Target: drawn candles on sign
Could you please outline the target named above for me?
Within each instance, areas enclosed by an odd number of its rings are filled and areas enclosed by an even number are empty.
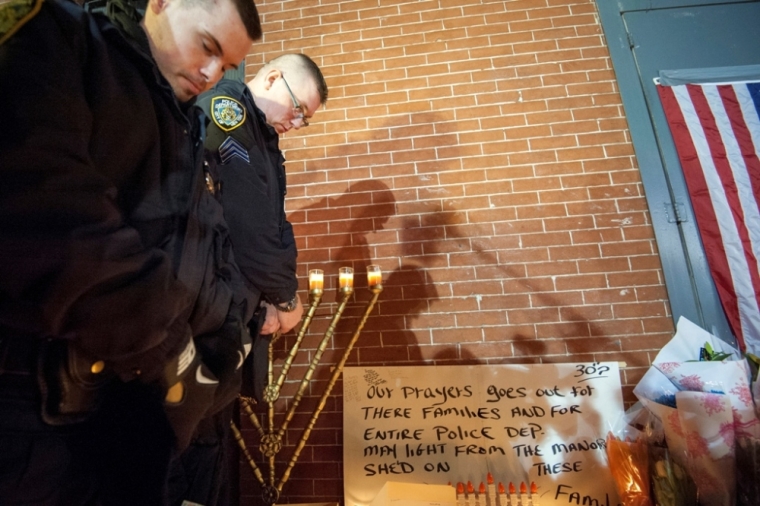
[[[616,419],[623,409],[616,363],[519,366],[442,366],[401,374],[406,368],[359,368],[364,375],[360,405],[344,410],[345,426],[358,432],[355,444],[344,443],[347,495],[353,480],[394,480],[423,483],[491,482],[486,477],[487,469],[495,469],[504,485],[512,482],[510,503],[536,503],[539,497],[527,488],[534,485],[545,494],[565,498],[565,502],[548,502],[543,494],[541,504],[564,504],[577,493],[582,500],[616,503],[616,497],[606,464],[604,435],[608,427],[600,410],[612,410],[607,418]],[[480,501],[483,505],[497,494],[488,487]],[[441,372],[432,384],[424,378],[435,369]],[[601,491],[598,498],[589,493],[595,490]],[[573,429],[563,436],[566,427]]]
[[[538,492],[538,488],[535,482],[531,483],[530,488],[530,492],[528,495],[528,487],[523,481],[520,485],[521,493],[518,500],[516,494],[507,498],[504,485],[499,481],[499,496],[496,495],[496,486],[493,484],[493,491],[482,482],[477,492],[471,482],[469,480],[466,486],[461,481],[455,486],[457,506],[475,505],[484,506],[539,506],[540,502]],[[510,490],[516,490],[516,485],[510,481],[509,486]],[[493,481],[490,471],[487,476]]]

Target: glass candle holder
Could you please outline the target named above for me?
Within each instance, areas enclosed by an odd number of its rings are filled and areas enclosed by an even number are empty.
[[[309,291],[322,291],[324,288],[324,275],[323,270],[319,269],[314,269],[309,271]]]
[[[367,265],[367,278],[369,287],[373,287],[377,285],[382,285],[382,272],[379,265]]]
[[[341,267],[339,270],[339,288],[342,289],[353,288],[353,269],[350,267]]]

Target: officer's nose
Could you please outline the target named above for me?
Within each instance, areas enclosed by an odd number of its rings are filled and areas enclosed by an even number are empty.
[[[213,58],[207,65],[201,69],[201,73],[208,84],[209,87],[212,86],[222,78],[224,74],[223,63],[216,58]]]

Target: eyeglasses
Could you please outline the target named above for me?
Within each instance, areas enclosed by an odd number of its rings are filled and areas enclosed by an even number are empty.
[[[309,126],[309,122],[304,113],[303,108],[293,93],[287,81],[282,74],[280,75],[291,97],[293,104],[294,119],[300,120],[303,126]]]

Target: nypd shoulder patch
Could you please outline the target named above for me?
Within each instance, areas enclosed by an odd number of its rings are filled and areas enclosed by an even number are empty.
[[[212,99],[211,104],[211,115],[215,124],[221,129],[226,132],[233,130],[244,124],[246,117],[246,110],[239,102],[229,97],[221,96],[217,96]]]
[[[6,41],[19,29],[39,12],[41,8],[43,0],[5,0],[0,2],[0,45]]]

